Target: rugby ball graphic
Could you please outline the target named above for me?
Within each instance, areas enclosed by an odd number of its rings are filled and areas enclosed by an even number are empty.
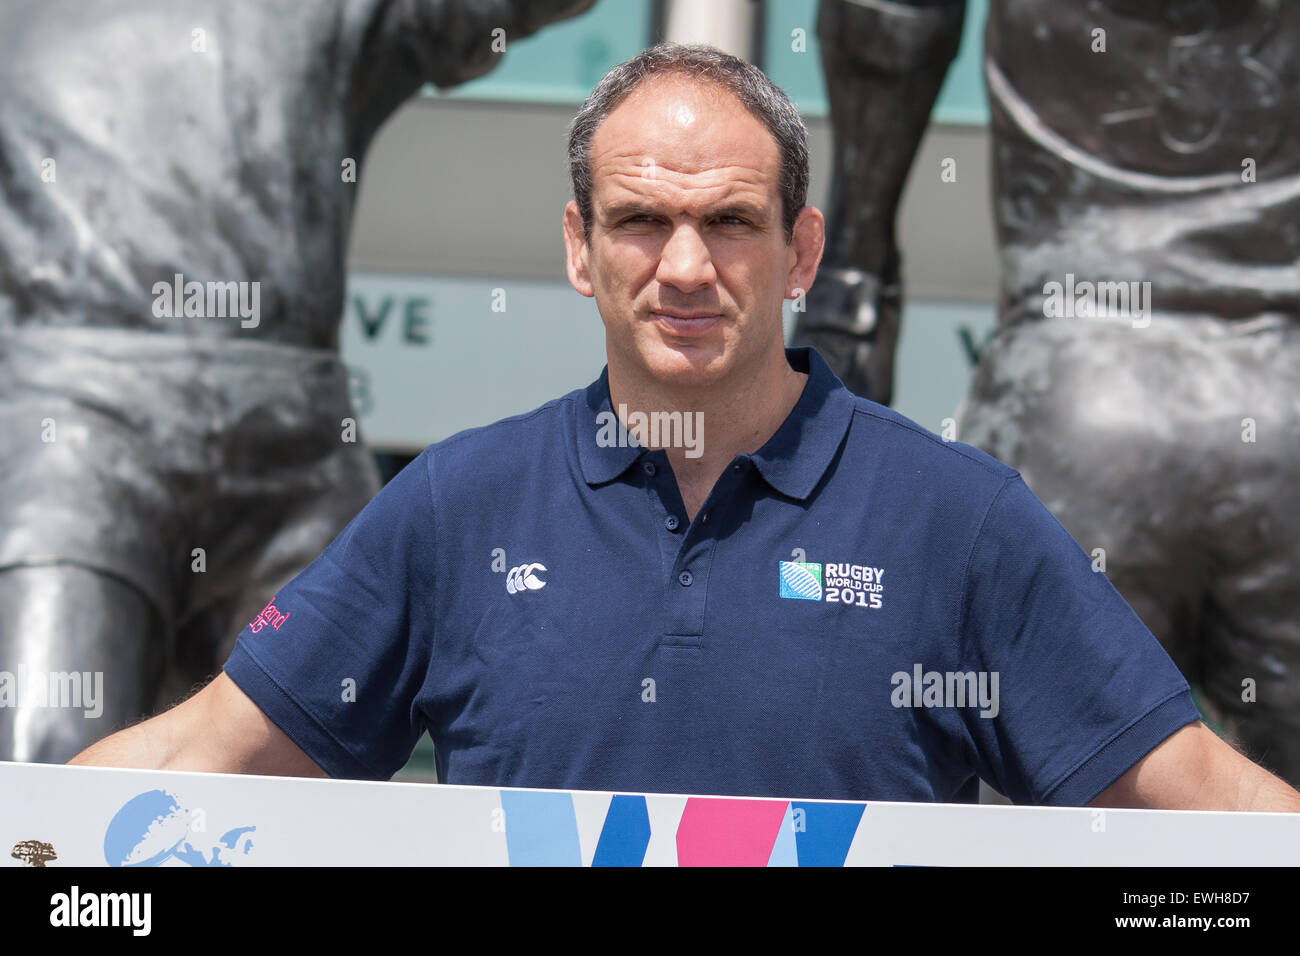
[[[809,568],[799,563],[782,561],[780,565],[781,596],[817,601],[823,600],[823,589],[820,580]]]

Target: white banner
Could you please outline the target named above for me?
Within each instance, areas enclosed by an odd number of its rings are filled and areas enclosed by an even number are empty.
[[[79,866],[132,865],[196,866],[537,865],[959,866],[964,865],[1168,865],[1195,866],[1294,865],[1300,861],[1300,815],[821,801],[509,789],[70,767],[0,762],[0,842],[10,865]]]

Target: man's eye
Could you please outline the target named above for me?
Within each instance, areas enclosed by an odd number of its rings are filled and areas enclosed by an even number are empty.
[[[742,225],[747,223],[743,218],[736,216],[725,216],[719,217],[718,221],[726,225]]]

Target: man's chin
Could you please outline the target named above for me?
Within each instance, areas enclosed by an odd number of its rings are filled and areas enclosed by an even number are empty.
[[[699,344],[666,345],[658,349],[647,364],[651,376],[663,382],[678,385],[706,385],[723,377],[729,364],[726,353],[719,347]]]

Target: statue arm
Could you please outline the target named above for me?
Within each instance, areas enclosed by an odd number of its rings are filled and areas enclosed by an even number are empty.
[[[406,54],[417,64],[422,82],[431,82],[442,88],[458,85],[490,72],[500,60],[502,47],[536,32],[546,25],[578,15],[591,7],[596,0],[391,0],[382,30],[395,42],[405,47]]]
[[[361,37],[356,69],[352,73],[346,98],[352,129],[352,149],[361,153],[387,117],[425,84],[432,83],[443,90],[489,73],[499,62],[508,45],[541,29],[546,25],[580,14],[592,6],[595,0],[382,0],[372,18],[352,25]]]
[[[823,262],[799,319],[794,344],[816,345],[851,390],[886,404],[892,392],[892,364],[901,304],[900,261],[895,239],[895,219],[903,187],[947,70],[960,44],[966,0],[821,0],[817,26],[835,141],[828,207],[827,242]]]

